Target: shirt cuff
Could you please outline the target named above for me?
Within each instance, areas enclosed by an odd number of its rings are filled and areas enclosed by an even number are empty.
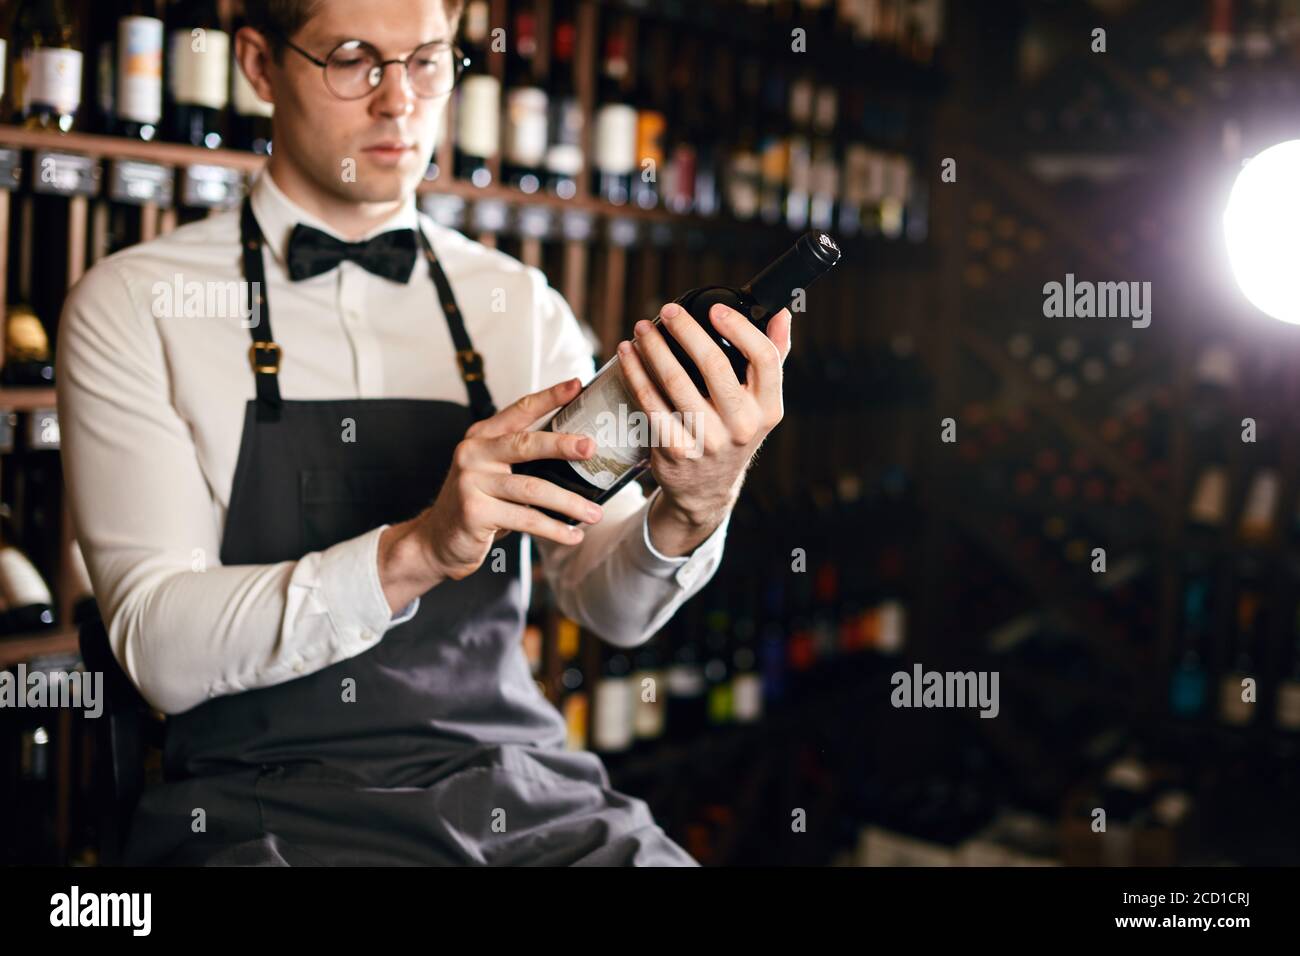
[[[361,536],[337,544],[321,552],[319,570],[320,591],[336,634],[345,645],[370,645],[390,629],[413,618],[418,610],[420,599],[416,598],[396,615],[392,614],[380,583],[378,572],[378,548],[380,536],[388,525],[383,525]]]
[[[722,551],[731,516],[729,509],[716,529],[688,555],[670,557],[662,554],[651,543],[649,517],[651,509],[663,490],[661,486],[655,488],[646,500],[642,522],[641,547],[633,550],[632,560],[635,566],[645,574],[662,579],[674,578],[680,587],[687,590],[704,574],[709,573],[716,565]]]

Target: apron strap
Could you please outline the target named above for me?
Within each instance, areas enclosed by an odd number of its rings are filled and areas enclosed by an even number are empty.
[[[249,359],[254,373],[257,398],[257,415],[259,421],[277,421],[282,403],[278,380],[282,351],[272,338],[262,253],[263,235],[252,210],[251,202],[246,196],[241,213],[241,240],[245,281],[248,287],[252,343],[249,350]]]
[[[245,279],[249,287],[250,310],[257,318],[250,327],[253,342],[250,346],[249,357],[255,376],[259,421],[277,421],[282,403],[278,380],[282,349],[273,341],[262,254],[263,234],[252,210],[251,197],[245,197],[241,214],[241,238]],[[472,414],[476,421],[491,417],[497,411],[485,382],[482,357],[474,348],[466,330],[449,282],[422,227],[416,227],[444,315],[456,350],[457,365],[468,392]]]
[[[422,227],[417,225],[418,233],[450,332],[456,349],[457,364],[469,395],[471,410],[476,421],[491,417],[497,411],[485,382],[482,357],[473,347],[447,277]]]

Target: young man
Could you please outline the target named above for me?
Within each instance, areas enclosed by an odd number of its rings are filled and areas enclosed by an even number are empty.
[[[167,713],[166,784],[145,791],[130,833],[126,863],[232,864],[695,864],[654,822],[645,803],[614,792],[596,755],[564,750],[564,722],[532,681],[520,641],[528,593],[528,537],[536,538],[561,609],[610,643],[632,647],[650,638],[717,569],[730,512],[755,449],[781,416],[781,367],[789,346],[789,314],[773,320],[770,340],[733,312],[713,321],[754,363],[745,384],[690,316],[664,314],[669,328],[707,374],[711,400],[703,399],[653,328],[619,358],[630,388],[646,412],[694,411],[699,448],[656,447],[651,464],[660,487],[647,499],[634,483],[599,508],[553,484],[512,473],[512,462],[591,456],[590,438],[528,430],[540,417],[569,400],[594,372],[589,347],[568,307],[540,273],[418,215],[414,201],[457,70],[451,45],[459,12],[456,0],[371,0],[361,21],[348,0],[250,0],[236,55],[256,93],[275,104],[273,154],[242,209],[194,224],[101,261],[70,294],[61,323],[58,376],[67,476],[77,528],[115,655],[150,704]],[[235,284],[251,293],[251,312],[214,293]],[[538,509],[580,519],[575,530]]]

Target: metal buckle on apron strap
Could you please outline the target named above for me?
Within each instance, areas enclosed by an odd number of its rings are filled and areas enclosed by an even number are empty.
[[[467,382],[483,380],[483,368],[482,357],[476,350],[458,350],[456,356],[463,380]]]
[[[278,374],[282,355],[282,348],[274,342],[258,342],[251,343],[249,350],[250,364],[255,372],[261,374]],[[258,351],[265,351],[271,353],[272,357],[270,364],[259,364]]]

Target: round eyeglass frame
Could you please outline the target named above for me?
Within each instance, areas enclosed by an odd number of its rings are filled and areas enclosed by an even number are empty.
[[[410,63],[417,53],[427,48],[450,49],[452,54],[453,72],[451,84],[445,92],[429,94],[420,93],[412,82],[411,87],[421,99],[433,99],[451,94],[470,63],[470,59],[458,46],[442,41],[432,41],[416,48],[404,57],[385,60],[374,46],[366,41],[354,39],[345,40],[336,45],[324,60],[320,59],[291,41],[287,36],[282,36],[283,43],[322,69],[322,79],[327,89],[337,98],[348,101],[360,100],[374,93],[382,84],[387,66],[399,63],[405,70],[408,83],[410,83]],[[350,96],[341,94],[329,81],[329,62],[339,50],[352,45],[371,52],[376,62],[370,73],[372,77],[377,77],[368,90],[358,95]]]

